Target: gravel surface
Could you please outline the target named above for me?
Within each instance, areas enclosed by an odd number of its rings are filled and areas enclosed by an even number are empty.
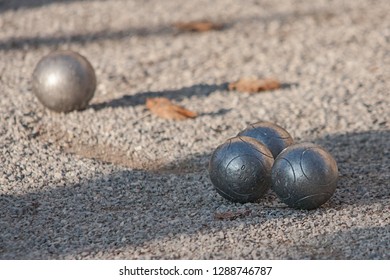
[[[316,1],[290,0],[251,0],[245,1],[223,0],[169,1],[147,0],[70,1],[48,0],[0,0],[0,259],[390,259],[390,17],[388,0],[320,0]],[[339,165],[340,178],[336,192],[329,202],[316,210],[301,211],[288,208],[270,191],[259,203],[232,204],[217,194],[208,178],[207,165],[211,153],[216,147],[251,123],[260,120],[275,122],[289,131],[296,141],[310,141],[322,145],[333,154]],[[39,59],[51,50],[72,49],[87,57],[95,68],[98,81],[97,91],[89,107],[84,111],[60,114],[47,111],[31,92],[31,74]],[[199,114],[197,118],[178,122],[161,119],[149,113],[145,106],[146,97],[164,97]],[[226,83],[251,76],[278,78],[283,84],[282,89],[251,95],[227,90]],[[205,19],[224,24],[224,30],[199,33],[183,32],[172,27],[175,22]]]

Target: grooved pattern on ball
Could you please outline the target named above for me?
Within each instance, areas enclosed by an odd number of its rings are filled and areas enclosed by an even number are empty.
[[[286,159],[284,158],[280,158],[277,162],[276,160],[272,169],[272,173],[276,173],[271,175],[276,178],[277,178],[275,182],[276,185],[280,186],[281,189],[282,187],[282,191],[278,192],[278,194],[283,200],[287,200],[291,197],[290,191],[294,191],[290,189],[289,190],[288,186],[294,185],[296,180],[295,175],[295,173],[293,167],[290,162]],[[285,177],[284,174],[289,174]]]
[[[321,185],[327,185],[333,183],[337,178],[338,171],[337,168],[337,164],[333,158],[329,153],[322,149],[313,147],[307,149],[302,152],[301,157],[300,164],[302,171],[306,178],[314,184]],[[311,175],[309,174],[315,174],[315,176]]]
[[[297,208],[310,209],[314,209],[318,207],[318,205],[321,205],[329,199],[332,195],[332,193],[325,192],[323,193],[309,195],[298,200],[294,202],[294,207]]]
[[[244,136],[251,137],[255,139],[266,146],[271,152],[275,159],[281,151],[292,144],[293,140],[290,134],[286,130],[279,126],[273,123],[269,122],[262,121],[250,125],[245,129],[238,134],[238,136]]]
[[[264,149],[262,146],[261,148],[253,146],[254,145],[248,145],[248,147],[256,151],[257,152],[259,152],[263,154],[264,156],[269,157],[273,159],[274,159],[272,155],[270,155],[269,150],[268,148],[268,150],[264,150]],[[245,137],[246,141],[240,136],[238,136],[239,139],[243,142],[244,142],[248,141],[247,137],[246,139]]]
[[[256,192],[255,187],[257,187],[250,182],[256,181],[262,183],[265,178],[260,175],[266,172],[260,159],[255,156],[248,154],[244,154],[236,157],[229,162],[225,169],[226,180],[226,184],[230,186],[230,190],[235,194],[243,196],[247,196],[252,194]]]
[[[269,188],[271,184],[271,169],[274,160],[270,152],[265,146],[253,139],[248,137],[235,137],[228,140],[214,151],[211,157],[209,165],[209,170],[210,178],[217,192],[222,196],[231,201],[244,203],[259,200]]]
[[[280,154],[275,160],[274,166],[272,168],[272,188],[282,201],[291,207],[303,209],[313,209],[319,207],[328,200],[333,194],[336,188],[338,174],[337,163],[329,153],[320,146],[309,143],[303,143],[290,146],[280,153]]]

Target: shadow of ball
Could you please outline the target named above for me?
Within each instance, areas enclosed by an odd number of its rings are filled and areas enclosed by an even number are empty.
[[[239,203],[253,202],[262,197],[271,186],[271,170],[274,160],[270,151],[263,145],[254,139],[249,137],[242,136],[229,139],[224,143],[216,148],[211,157],[209,164],[209,172],[210,178],[218,193],[223,197],[233,202],[241,202]]]
[[[335,191],[338,177],[338,169],[337,164],[333,157],[322,147],[311,143],[302,143],[289,146],[278,155],[272,168],[272,188],[281,200],[286,204],[291,207],[299,209],[314,209],[320,206],[330,199]]]
[[[262,121],[250,125],[245,129],[238,134],[238,136],[246,136],[251,137],[255,139],[265,145],[271,152],[275,159],[281,151],[292,144],[293,144],[293,139],[289,133],[283,128],[273,123],[269,122]]]
[[[42,58],[38,63],[33,73],[32,80],[33,92],[43,105],[51,110],[58,112],[66,112],[85,109],[92,98],[96,88],[96,78],[94,70],[92,66],[86,58],[77,53],[70,51],[56,51]]]

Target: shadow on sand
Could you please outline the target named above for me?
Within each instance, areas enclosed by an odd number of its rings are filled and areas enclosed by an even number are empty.
[[[147,98],[165,97],[171,100],[181,101],[182,100],[193,96],[202,97],[206,97],[217,91],[222,91],[227,90],[228,83],[224,83],[218,85],[200,84],[182,88],[177,90],[171,90],[143,92],[137,93],[133,95],[125,95],[119,98],[112,100],[96,104],[92,104],[88,107],[97,110],[101,110],[105,108],[114,108],[135,106],[145,104]]]
[[[114,31],[106,30],[89,33],[84,33],[68,34],[57,36],[46,36],[38,37],[34,36],[14,37],[3,40],[0,40],[0,49],[5,51],[28,48],[38,48],[42,46],[49,46],[57,49],[60,45],[73,43],[84,44],[97,41],[115,41],[134,36],[140,37],[155,36],[176,36],[189,31],[182,31],[177,29],[173,23],[166,25],[138,27],[128,27],[118,31]],[[326,21],[333,18],[335,14],[329,11],[321,9],[315,9],[303,12],[299,11],[286,13],[273,13],[263,16],[256,16],[221,20],[218,24],[223,26],[219,32],[233,27],[238,24],[243,24],[258,23],[264,25],[274,21],[278,21],[282,24],[289,24],[290,22],[309,17],[313,18],[316,21]],[[32,8],[37,7],[56,2],[90,1],[92,0],[24,0],[0,1],[0,13],[9,9]]]
[[[79,2],[83,2],[92,1],[90,0],[0,0],[0,12],[8,10],[12,10],[25,9],[34,8],[46,5],[56,3],[60,3]]]
[[[249,224],[256,217],[278,219],[294,214],[298,219],[329,209],[340,209],[348,205],[364,205],[385,202],[390,196],[388,169],[390,165],[390,131],[370,131],[362,133],[332,135],[316,140],[318,144],[324,145],[335,157],[338,162],[341,175],[338,189],[331,201],[319,209],[311,211],[298,211],[284,207],[274,208],[260,207],[241,205],[236,206],[243,210],[252,207],[250,214],[233,221],[216,221],[213,217],[216,205],[231,204],[217,196],[209,180],[206,167],[210,154],[198,155],[179,160],[173,164],[177,169],[166,170],[162,172],[151,172],[124,169],[104,177],[84,178],[77,184],[62,186],[54,186],[38,192],[16,195],[0,195],[1,226],[4,231],[14,233],[13,239],[0,237],[0,258],[11,255],[15,258],[64,258],[68,255],[83,254],[95,254],[100,251],[120,252],[147,242],[167,237],[211,232],[220,227],[234,227],[241,223]],[[364,229],[374,237],[389,229],[379,227]],[[321,248],[314,248],[314,253],[307,258],[325,258],[327,253],[321,254]],[[341,246],[333,257],[340,258],[347,256]],[[263,199],[268,200],[278,199],[271,194]],[[328,235],[324,240],[338,239]],[[355,229],[351,229],[351,234],[360,233]],[[347,239],[341,242],[356,242]],[[30,240],[30,236],[36,237]]]

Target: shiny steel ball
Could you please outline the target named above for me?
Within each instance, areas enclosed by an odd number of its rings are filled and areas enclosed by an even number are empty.
[[[246,136],[251,137],[264,144],[271,152],[275,159],[279,153],[284,149],[293,143],[293,139],[289,133],[283,128],[276,124],[269,122],[262,121],[250,125],[245,129],[238,134],[238,136]]]
[[[335,160],[330,153],[320,146],[310,143],[302,143],[289,146],[278,155],[272,168],[272,188],[281,200],[290,207],[309,210],[317,208],[329,200],[335,191],[338,178],[338,168]]]
[[[94,70],[92,66],[88,60],[80,54],[70,51],[56,51],[42,58],[38,63],[34,70],[32,79],[33,91],[37,98],[43,105],[52,110],[58,112],[67,112],[75,110],[81,110],[87,107],[94,94],[96,87],[96,78]]]
[[[211,157],[209,164],[209,173],[211,181],[215,187],[217,192],[223,197],[233,202],[241,202],[239,203],[253,202],[262,197],[271,186],[271,170],[274,160],[270,151],[262,144],[252,138],[243,136],[230,138],[224,143],[216,148]]]

